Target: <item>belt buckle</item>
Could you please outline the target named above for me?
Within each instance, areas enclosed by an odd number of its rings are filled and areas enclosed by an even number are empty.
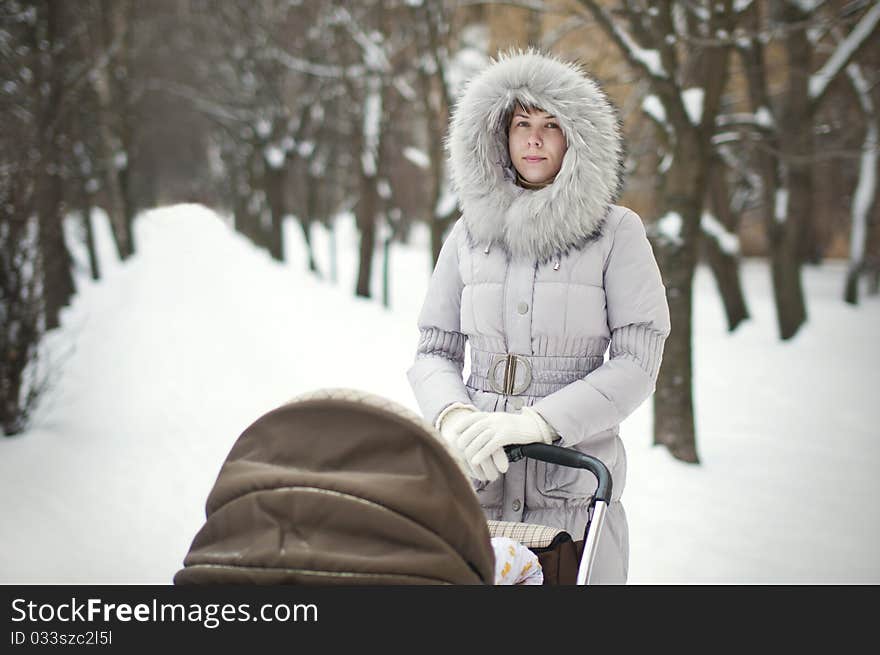
[[[494,392],[504,395],[518,395],[525,391],[532,383],[532,369],[530,361],[524,357],[513,354],[506,355],[496,355],[489,369],[488,376],[489,384]],[[503,362],[505,366],[503,381],[503,385],[499,386],[496,381],[498,368]],[[524,371],[523,380],[518,387],[516,384],[516,372],[519,367]]]

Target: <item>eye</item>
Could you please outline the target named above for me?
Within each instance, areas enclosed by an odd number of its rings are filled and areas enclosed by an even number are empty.
[[[547,123],[547,127],[552,128],[559,128],[558,124],[551,122],[549,123]]]
[[[520,121],[516,123],[517,128],[518,127],[528,127],[529,125],[530,124],[526,121]]]

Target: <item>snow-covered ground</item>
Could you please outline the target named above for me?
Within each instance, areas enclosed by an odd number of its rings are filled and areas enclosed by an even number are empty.
[[[417,408],[405,377],[417,340],[415,322],[430,269],[426,234],[416,231],[412,244],[392,249],[392,309],[353,297],[356,243],[351,220],[338,221],[339,286],[306,275],[301,235],[291,223],[287,231],[289,263],[279,265],[230,229],[222,218],[200,206],[182,205],[141,214],[135,227],[139,253],[123,265],[115,260],[105,221],[95,216],[105,278],[96,284],[79,274],[77,294],[46,346],[58,374],[25,435],[0,440],[0,583],[169,583],[203,520],[204,500],[232,443],[252,420],[297,394],[327,385],[367,389]],[[645,403],[621,426],[630,461],[624,500],[631,526],[630,583],[880,583],[880,403],[878,397],[880,298],[869,298],[857,309],[840,301],[843,267],[837,263],[804,270],[811,322],[788,344],[777,341],[767,264],[751,260],[743,265],[743,280],[753,319],[729,335],[712,278],[704,268],[697,273],[694,347],[699,466],[682,464],[651,443],[651,402]],[[314,233],[319,264],[327,270],[328,236],[318,227]],[[377,257],[374,291],[379,295],[381,260]]]

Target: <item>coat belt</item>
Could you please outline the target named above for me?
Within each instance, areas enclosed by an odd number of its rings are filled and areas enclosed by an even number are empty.
[[[542,397],[554,392],[583,377],[603,363],[604,356],[583,356],[579,357],[522,355],[510,353],[495,353],[471,349],[471,373],[466,384],[471,388],[508,396],[523,395]]]

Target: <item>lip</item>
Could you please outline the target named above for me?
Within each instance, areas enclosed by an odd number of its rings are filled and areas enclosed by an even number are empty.
[[[531,156],[527,156],[523,158],[529,162],[534,163],[545,160],[546,159],[545,157]]]

